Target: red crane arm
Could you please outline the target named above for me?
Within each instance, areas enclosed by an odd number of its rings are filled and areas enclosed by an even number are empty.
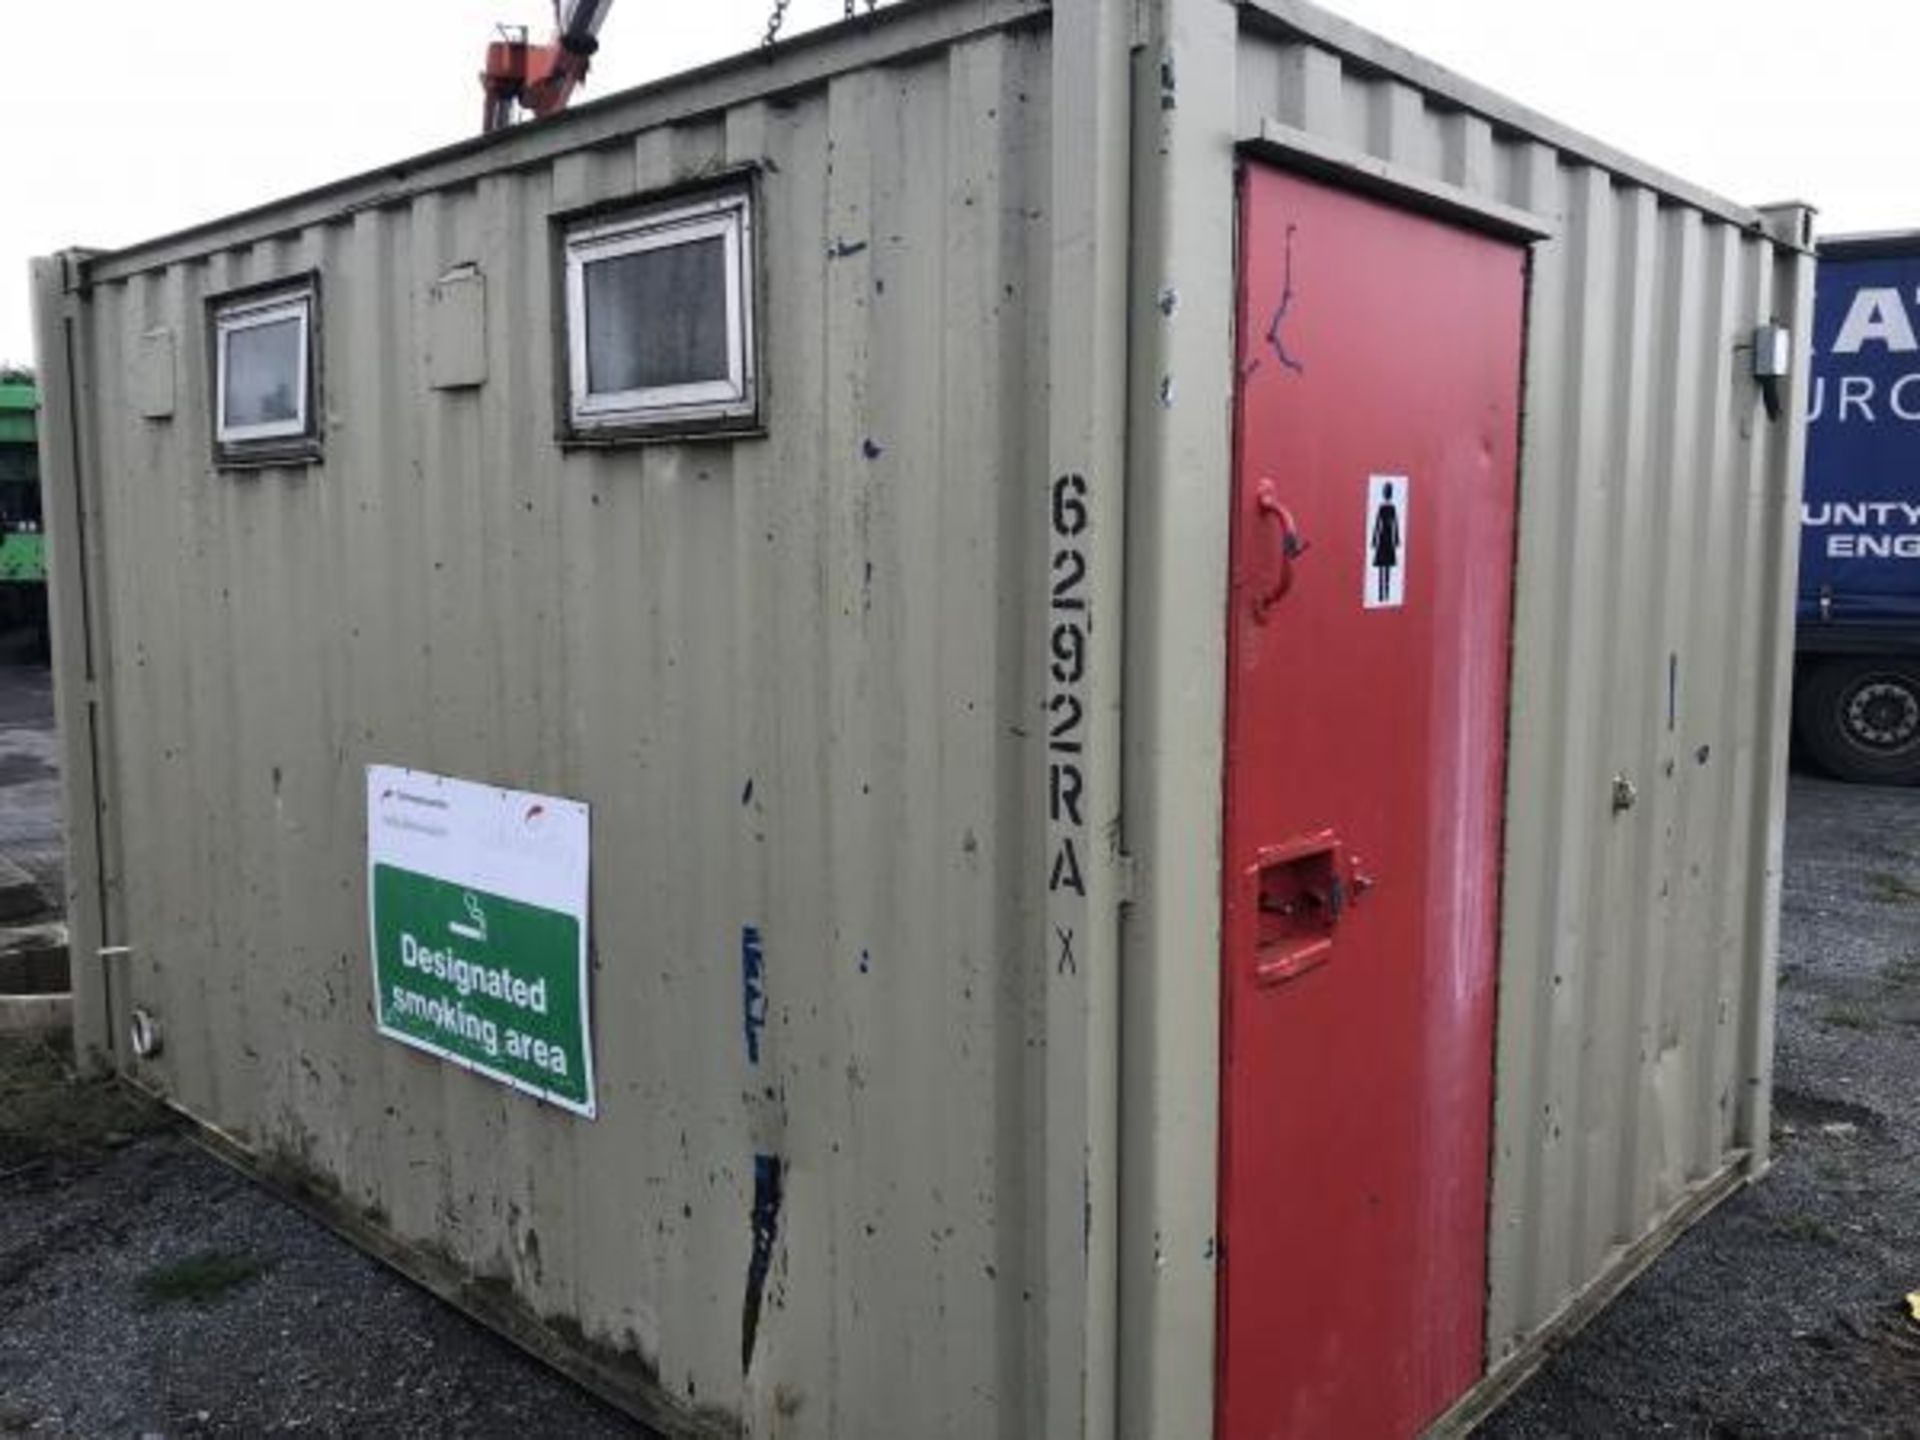
[[[597,35],[613,0],[569,0],[558,19],[554,40],[544,45],[529,44],[524,29],[514,32],[503,29],[501,37],[488,45],[481,81],[485,97],[483,131],[492,132],[512,124],[516,105],[540,118],[563,110],[588,71],[592,56],[598,48]]]

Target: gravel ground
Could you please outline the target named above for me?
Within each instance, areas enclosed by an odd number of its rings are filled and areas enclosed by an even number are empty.
[[[63,849],[57,751],[50,672],[43,664],[19,663],[0,636],[0,853],[32,875],[50,901],[58,903],[63,893]]]
[[[46,1049],[0,1040],[0,1434],[113,1437],[311,1434],[331,1436],[628,1438],[644,1432],[555,1373],[353,1248],[175,1134],[168,1119],[109,1084],[73,1085]]]
[[[1670,1434],[1717,1437],[1920,1436],[1920,1327],[1907,1317],[1903,1296],[1920,1288],[1920,945],[1920,792],[1852,786],[1795,776],[1789,807],[1776,1072],[1775,1165],[1764,1181],[1735,1195],[1686,1236],[1562,1352],[1480,1433],[1505,1439]]]

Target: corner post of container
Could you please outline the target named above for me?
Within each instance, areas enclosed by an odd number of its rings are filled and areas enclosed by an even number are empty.
[[[1799,202],[1763,207],[1758,213],[1772,242],[1771,315],[1755,318],[1787,325],[1793,338],[1787,395],[1778,420],[1767,426],[1771,445],[1765,460],[1766,536],[1761,593],[1771,597],[1772,613],[1766,617],[1762,643],[1761,722],[1755,747],[1754,860],[1758,883],[1748,884],[1746,933],[1752,938],[1742,1018],[1740,1082],[1735,1139],[1746,1151],[1748,1176],[1758,1178],[1770,1167],[1773,1069],[1788,749],[1791,727],[1793,644],[1799,556],[1799,530],[1810,381],[1815,270],[1814,210]]]
[[[1214,1422],[1220,1066],[1220,882],[1236,282],[1239,9],[1216,0],[1146,0],[1133,78],[1133,260],[1127,303],[1131,323],[1128,457],[1127,648],[1124,806],[1139,873],[1134,903],[1125,912],[1120,1289],[1121,1433],[1125,1440],[1212,1434]]]
[[[83,417],[87,414],[84,311],[78,284],[86,253],[69,251],[32,262],[32,296],[41,412],[37,429],[46,544],[55,705],[59,739],[66,850],[66,903],[73,1000],[73,1040],[76,1062],[86,1073],[110,1069],[116,1061],[110,978],[107,973],[112,879],[109,838],[112,821],[101,776],[110,754],[110,721],[105,702],[106,651],[97,560],[99,518],[87,489]]]
[[[1032,1174],[1035,1262],[1043,1283],[1032,1432],[1061,1440],[1112,1440],[1116,1423],[1119,1053],[1119,914],[1128,870],[1121,831],[1120,760],[1126,385],[1130,57],[1133,8],[1097,0],[1060,0],[1052,7],[1048,471],[1035,479],[1049,553],[1038,660],[1045,668],[1047,790],[1043,972],[1039,977],[1044,1020],[1044,1120]]]

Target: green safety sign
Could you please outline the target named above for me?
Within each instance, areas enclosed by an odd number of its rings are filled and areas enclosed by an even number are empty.
[[[383,1034],[586,1116],[595,1109],[587,977],[588,815],[580,802],[499,788],[393,767],[368,768],[368,894],[377,1026]]]

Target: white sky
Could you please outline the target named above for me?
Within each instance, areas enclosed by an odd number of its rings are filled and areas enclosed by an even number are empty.
[[[493,23],[514,20],[544,31],[549,13],[541,0],[93,0],[78,9],[41,0],[6,0],[4,28],[11,141],[0,181],[0,360],[31,358],[26,259],[68,245],[115,247],[435,147],[476,131],[481,101],[476,76]],[[1910,0],[1828,0],[1818,7],[1765,0],[1334,0],[1330,7],[1391,39],[1631,153],[1745,203],[1802,197],[1820,206],[1822,232],[1920,227],[1920,8]],[[594,97],[756,45],[771,0],[616,0],[586,94]],[[840,16],[841,0],[791,0],[787,34]]]

